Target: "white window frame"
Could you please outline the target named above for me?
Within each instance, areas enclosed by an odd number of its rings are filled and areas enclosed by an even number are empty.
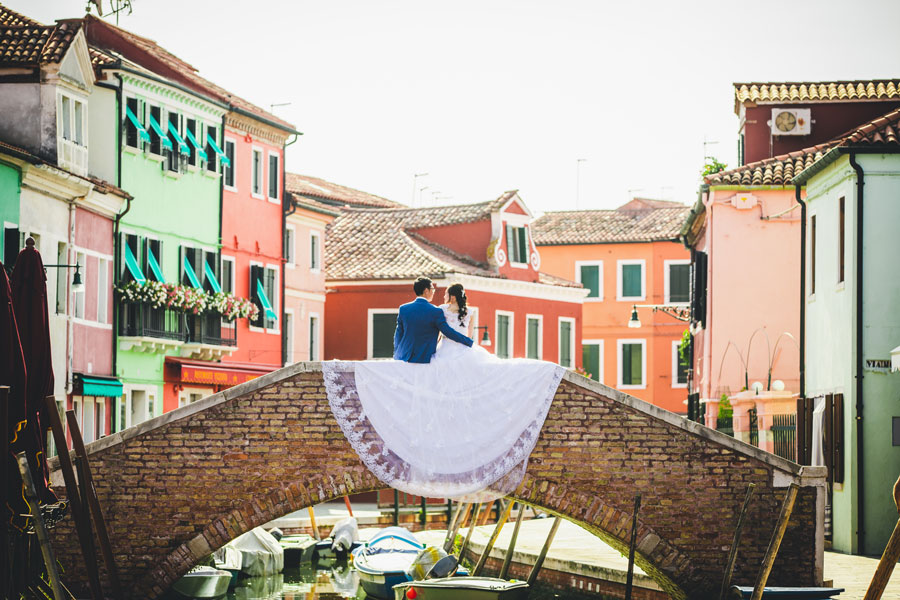
[[[282,192],[282,186],[279,175],[281,170],[281,157],[278,152],[268,150],[266,154],[266,168],[265,189],[264,193],[268,201],[275,204],[279,204]],[[271,175],[270,170],[270,161],[273,156],[277,159],[278,165],[276,169],[276,197],[269,196],[269,179]]]
[[[192,404],[189,399],[191,394],[201,394],[201,399],[211,394],[209,388],[183,387],[178,393],[178,408]]]
[[[86,296],[87,284],[88,281],[86,263],[87,265],[87,253],[76,248],[75,253],[75,263],[80,266],[79,270],[83,275],[83,287],[79,290],[72,290],[73,298],[73,318],[80,321],[85,321],[87,300]],[[79,296],[81,300],[81,309],[79,314],[78,306]]]
[[[123,394],[125,398],[124,408],[126,417],[126,429],[154,418],[156,410],[158,387],[150,385],[125,385],[123,389]],[[138,423],[132,423],[133,392],[140,391],[144,392],[146,404],[145,417],[147,417]],[[153,411],[149,410],[151,402],[153,405]]]
[[[617,301],[645,301],[647,292],[646,281],[646,259],[622,259],[617,261]],[[623,296],[623,265],[641,265],[641,296]]]
[[[369,308],[367,312],[367,345],[366,356],[369,360],[373,359],[374,327],[373,316],[377,314],[395,314],[399,315],[399,308],[383,308],[377,309]]]
[[[265,153],[263,148],[259,146],[253,145],[251,148],[251,154],[249,164],[251,173],[250,182],[250,186],[251,196],[256,199],[264,200],[266,192],[263,188],[263,186],[268,184],[265,177]],[[254,158],[256,153],[259,153],[259,159],[260,169],[258,181],[259,181],[259,192],[254,192]]]
[[[234,146],[234,155],[232,158],[230,167],[223,164],[223,186],[225,190],[233,192],[238,192],[237,179],[237,175],[235,169],[237,162],[237,149],[238,147],[236,138],[224,136],[222,149],[227,157],[227,144],[230,143]],[[227,177],[225,177],[224,169],[229,169],[231,172],[234,185],[230,186],[227,183]]]
[[[515,313],[510,311],[496,310],[494,327],[496,342],[494,348],[495,356],[499,347],[499,316],[509,316],[508,339],[509,358],[515,358],[514,347],[514,333]]]
[[[525,256],[526,261],[513,261],[513,255],[512,248],[507,247],[508,260],[510,267],[524,269],[528,269],[530,264],[531,236],[531,232],[525,223],[519,224],[515,221],[507,219],[505,226],[510,226],[516,229],[524,229],[526,233]],[[518,235],[514,236],[516,241],[515,243],[518,244]]]
[[[605,356],[605,345],[603,339],[582,339],[582,347],[589,345],[595,345],[599,347],[599,373],[597,373],[598,378],[597,381],[603,385],[605,382],[604,364]],[[581,368],[587,371],[587,368],[583,363]]]
[[[603,279],[604,273],[603,260],[592,260],[588,261],[575,261],[575,281],[581,284],[581,267],[586,266],[598,266],[598,297],[594,298],[585,296],[584,302],[602,302],[604,299],[604,283]]]
[[[280,265],[272,264],[264,264],[264,270],[272,269],[275,273],[273,296],[274,298],[269,299],[273,306],[273,309],[276,315],[276,328],[265,328],[266,333],[280,335],[282,326],[281,322],[283,318],[281,315],[280,302],[280,280],[281,274]]]
[[[230,272],[231,276],[228,287],[235,296],[239,296],[236,292],[235,286],[236,272],[235,274],[236,264],[236,258],[232,256],[220,255],[220,261],[223,263],[227,261],[231,263],[231,267]],[[222,319],[221,327],[234,328],[236,325],[237,319],[229,322],[224,319]],[[224,290],[226,288],[224,280],[220,282]],[[220,267],[220,277],[224,270]]]
[[[310,230],[310,273],[317,274],[321,273],[322,261],[322,237],[321,232],[314,230]],[[312,251],[312,239],[316,239],[316,252]]]
[[[557,330],[558,336],[558,348],[557,363],[568,369],[575,369],[577,362],[575,355],[576,341],[576,319],[569,317],[559,317]],[[571,325],[570,334],[570,353],[571,365],[565,365],[561,364],[562,346],[561,326],[565,321]]]
[[[679,306],[689,306],[689,300],[685,302],[672,302],[670,299],[670,267],[674,265],[690,265],[691,263],[690,259],[673,259],[664,261],[664,302],[666,305]],[[688,289],[690,289],[690,277],[689,275],[688,284]]]
[[[74,95],[63,89],[57,87],[57,93],[58,101],[57,136],[85,149],[88,147],[88,125],[87,121],[88,115],[88,99]],[[69,125],[71,138],[64,138],[63,117],[63,98],[69,99],[70,105],[70,121]],[[76,128],[75,103],[81,104],[81,132],[82,140],[80,143],[76,138],[75,134]]]
[[[682,384],[678,383],[677,379],[679,356],[679,351],[681,343],[681,340],[672,340],[672,356],[671,387],[676,389],[680,388],[683,389],[687,388],[687,382]]]
[[[247,268],[248,284],[248,293],[247,298],[251,299],[253,295],[253,292],[251,288],[253,284],[251,274],[251,270],[253,266],[257,266],[262,267],[265,273],[265,263],[250,260]],[[248,327],[251,332],[262,333],[266,331],[265,326],[261,327],[253,325],[251,320],[248,317]],[[263,325],[265,322],[265,318],[263,315]]]
[[[101,324],[107,324],[109,312],[109,298],[110,260],[98,257],[98,271],[97,269],[98,276],[97,287],[98,291],[97,302],[97,312],[96,321]]]
[[[310,341],[315,350],[315,358],[311,353],[309,357],[309,361],[321,361],[321,343],[322,321],[320,314],[317,312],[310,312],[307,319]],[[312,329],[312,323],[314,319],[317,325],[315,339],[313,342]]]
[[[629,338],[625,339],[617,339],[616,373],[617,389],[646,389],[647,385],[647,363],[646,359],[647,349],[647,342],[646,338]],[[624,385],[622,382],[622,349],[625,344],[639,344],[642,348],[642,374],[641,378],[642,384],[638,385]]]
[[[286,244],[286,245],[290,252],[290,256],[285,256],[285,268],[294,269],[296,265],[296,241],[297,237],[296,232],[296,226],[292,224],[286,224],[285,229],[287,238],[287,232],[290,232],[290,244]]]
[[[284,364],[284,366],[289,366],[295,362],[295,331],[296,327],[295,314],[293,308],[286,308],[283,312],[285,339],[285,350],[286,354]],[[288,318],[290,318],[290,328],[288,325]]]
[[[526,338],[526,350],[525,355],[528,356],[529,338],[529,322],[532,318],[538,320],[537,360],[543,360],[543,337],[544,333],[543,324],[543,315],[537,314],[526,314],[526,330],[525,334]]]

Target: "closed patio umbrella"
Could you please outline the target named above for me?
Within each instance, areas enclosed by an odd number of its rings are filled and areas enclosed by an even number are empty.
[[[12,300],[27,376],[25,392],[25,416],[27,423],[24,431],[20,431],[19,435],[25,434],[24,444],[34,444],[36,452],[24,447],[30,459],[34,457],[32,468],[39,497],[42,503],[51,503],[57,500],[48,487],[49,472],[47,467],[45,441],[49,423],[43,399],[54,392],[54,378],[52,368],[46,282],[46,276],[40,254],[34,247],[34,240],[29,237],[24,248],[18,255],[10,281]]]

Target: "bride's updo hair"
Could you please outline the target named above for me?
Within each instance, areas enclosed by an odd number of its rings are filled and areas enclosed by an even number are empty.
[[[467,299],[463,285],[459,283],[455,283],[447,288],[447,294],[456,299],[457,305],[459,310],[458,312],[459,322],[463,323],[468,312],[467,309]]]

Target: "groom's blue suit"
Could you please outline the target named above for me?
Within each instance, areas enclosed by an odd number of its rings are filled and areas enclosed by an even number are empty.
[[[433,305],[423,297],[417,297],[415,301],[402,305],[399,310],[394,340],[394,359],[414,363],[429,363],[432,356],[436,350],[438,333],[443,333],[447,338],[470,347],[474,344],[472,339],[455,331],[447,323],[443,311],[438,307]]]

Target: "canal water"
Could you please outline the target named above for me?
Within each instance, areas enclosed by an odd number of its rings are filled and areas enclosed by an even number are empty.
[[[334,600],[350,598],[362,600],[368,598],[359,583],[358,573],[344,561],[330,565],[319,565],[307,563],[297,567],[285,568],[283,573],[268,577],[245,578],[239,581],[237,586],[226,595],[227,600]],[[567,592],[564,596],[557,590],[537,585],[529,596],[529,600],[548,600],[562,598],[577,600],[581,597]],[[583,597],[598,600],[597,595]]]

